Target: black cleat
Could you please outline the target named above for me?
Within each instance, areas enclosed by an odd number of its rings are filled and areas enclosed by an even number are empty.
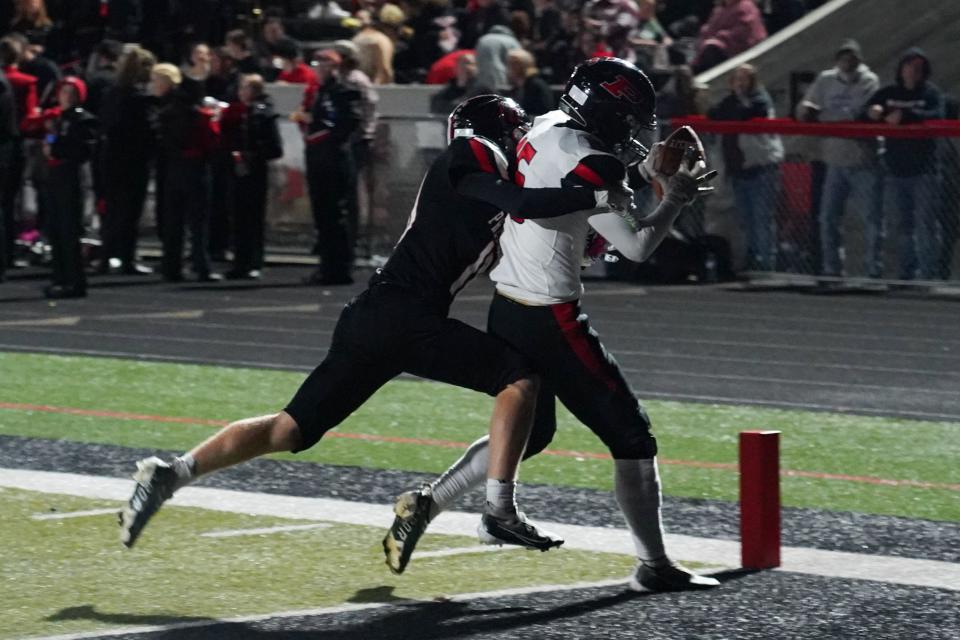
[[[709,589],[719,586],[719,581],[715,578],[697,575],[684,567],[672,563],[657,567],[652,566],[639,562],[629,580],[629,588],[635,591],[650,592],[684,591]]]
[[[526,520],[525,514],[518,512],[505,520],[489,513],[484,513],[477,531],[479,540],[483,544],[499,545],[510,544],[543,551],[560,546],[564,543],[563,539],[546,531],[541,530]]]
[[[383,547],[387,564],[392,572],[396,574],[403,573],[420,538],[425,531],[431,519],[430,513],[434,504],[428,484],[419,489],[403,493],[397,499],[394,507],[395,519],[383,541]]]
[[[176,487],[177,476],[173,468],[167,463],[156,457],[151,457],[137,462],[138,469],[133,478],[137,483],[133,494],[125,508],[119,512],[119,523],[121,527],[120,541],[128,548],[132,547],[149,520],[166,500],[171,498]]]

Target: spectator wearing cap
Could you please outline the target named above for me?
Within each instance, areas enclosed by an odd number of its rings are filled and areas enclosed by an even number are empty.
[[[233,267],[225,274],[228,279],[259,279],[264,265],[264,238],[268,185],[268,162],[283,156],[283,146],[273,105],[266,92],[263,78],[256,75],[242,76],[239,91],[239,99],[230,105],[223,117],[224,143],[231,157],[230,189],[234,206],[234,245],[235,249]]]
[[[532,118],[554,109],[557,102],[550,87],[540,74],[532,54],[524,49],[516,49],[508,52],[507,63],[508,80],[511,87],[510,97],[514,98]]]
[[[241,29],[236,29],[227,33],[225,39],[225,46],[228,52],[233,59],[236,69],[242,74],[255,74],[260,72],[260,65],[256,57],[252,51],[252,44],[248,35]]]
[[[396,49],[395,42],[399,29],[405,21],[405,16],[402,10],[395,4],[388,3],[381,6],[376,22],[369,22],[351,39],[358,49],[359,67],[376,85],[390,84],[394,82],[394,71],[393,62]]]
[[[510,28],[503,25],[496,25],[480,38],[476,47],[476,55],[478,71],[478,83],[484,86],[491,87],[496,91],[506,88],[508,84],[506,62],[509,51],[522,48],[519,42]]]
[[[221,281],[222,276],[212,272],[208,248],[208,205],[207,162],[219,144],[219,129],[214,112],[201,106],[195,95],[181,89],[183,75],[175,65],[157,64],[151,72],[150,88],[159,105],[156,117],[156,133],[158,140],[159,163],[163,165],[162,171],[163,209],[160,229],[163,246],[162,275],[167,282],[179,282],[183,280],[182,264],[183,258],[184,229],[189,224],[193,272],[200,282]]]
[[[341,56],[332,48],[316,53],[316,68],[319,86],[309,107],[294,113],[291,118],[302,125],[304,132],[306,172],[312,210],[318,235],[317,247],[320,258],[320,268],[308,278],[308,283],[326,285],[347,284],[351,282],[352,248],[348,224],[352,191],[356,190],[356,168],[352,145],[363,118],[361,94],[358,90],[342,81],[340,77]]]
[[[37,91],[37,78],[20,71],[19,66],[23,50],[21,42],[11,37],[0,39],[0,68],[12,90],[14,102],[14,116],[18,129],[18,134],[13,138],[9,152],[10,161],[0,177],[0,210],[4,216],[3,229],[3,252],[6,268],[14,266],[14,250],[17,231],[15,213],[26,165],[23,143],[25,134],[29,131],[29,118],[36,113],[38,104]]]
[[[83,165],[91,159],[98,139],[96,118],[82,107],[87,95],[86,85],[79,78],[67,77],[57,87],[58,106],[46,111],[40,116],[48,132],[44,140],[43,151],[49,166],[48,199],[51,205],[47,228],[52,251],[52,284],[44,290],[47,298],[85,297],[87,284],[81,247],[81,236],[83,231],[84,197],[81,172]]]
[[[149,275],[153,270],[137,262],[136,254],[140,221],[146,200],[155,140],[151,124],[152,99],[147,90],[151,70],[157,61],[151,52],[135,46],[121,57],[118,68],[116,84],[105,96],[101,113],[101,171],[103,178],[105,207],[101,223],[102,253],[100,272],[108,272],[112,258],[118,263],[117,267],[124,275]],[[158,174],[158,185],[163,183]]]
[[[281,67],[276,81],[291,84],[313,84],[317,82],[316,75],[309,65],[304,62],[297,42],[288,38],[277,43],[274,48],[277,56],[281,62]]]
[[[779,189],[779,165],[785,156],[781,138],[774,134],[728,134],[723,136],[722,145],[725,171],[732,184],[736,206],[747,241],[747,270],[767,271],[776,267],[777,246],[776,214]],[[755,67],[745,64],[738,67],[730,77],[731,92],[707,112],[708,117],[715,120],[743,121],[759,118],[771,118],[775,115],[772,98],[759,81]]]
[[[465,52],[457,58],[455,77],[448,82],[444,89],[431,96],[430,107],[432,113],[447,115],[461,102],[471,97],[494,92],[492,87],[487,87],[480,84],[477,78],[477,67],[475,55],[471,52]]]
[[[938,199],[942,196],[938,181],[938,164],[937,141],[931,138],[913,139],[887,138],[883,157],[887,172],[886,181],[892,188],[894,202],[899,214],[897,234],[899,278],[908,280],[918,276],[923,279],[934,279],[942,272],[938,262],[941,251],[937,218]],[[923,50],[913,47],[901,57],[897,66],[895,82],[878,90],[868,101],[866,115],[871,120],[896,126],[913,124],[932,119],[945,118],[944,97],[940,90],[929,81],[932,70],[930,62]]]
[[[706,23],[701,27],[697,44],[697,53],[693,65],[695,73],[699,74],[752,47],[767,37],[767,32],[760,12],[754,0],[720,0],[714,9]]]
[[[850,203],[859,208],[864,222],[865,244],[865,270],[868,277],[880,278],[883,270],[882,259],[883,225],[882,206],[882,178],[877,161],[877,150],[874,140],[826,137],[822,141],[821,152],[826,169],[821,202],[819,223],[822,258],[822,275],[841,276],[843,271],[841,223],[845,207]],[[868,102],[878,88],[878,78],[863,61],[860,46],[855,40],[847,39],[837,50],[834,67],[820,73],[810,87],[797,109],[797,116],[799,120],[829,122],[848,122],[860,119]]]

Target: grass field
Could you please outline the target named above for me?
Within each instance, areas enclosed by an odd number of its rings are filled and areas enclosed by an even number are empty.
[[[782,430],[782,465],[785,470],[931,484],[942,488],[811,477],[784,476],[782,487],[784,505],[960,521],[960,500],[955,486],[960,482],[960,446],[955,424],[735,406],[649,401],[647,405],[660,446],[665,493],[678,496],[736,500],[737,484],[735,467],[711,468],[670,462],[735,464],[738,432],[749,428]],[[208,421],[224,421],[275,411],[290,397],[304,376],[298,373],[100,359],[4,353],[0,355],[0,402],[94,411],[104,414],[143,414],[153,419],[57,413],[20,408],[0,409],[0,433],[183,451],[218,429]],[[375,439],[329,438],[305,453],[280,457],[335,464],[439,473],[459,455],[458,442],[467,443],[484,433],[492,404],[489,397],[447,386],[410,381],[394,381],[337,429],[342,433],[366,435]],[[524,482],[610,489],[613,480],[609,460],[563,455],[541,455],[525,463],[520,474]],[[558,433],[550,449],[601,454],[606,452],[597,438],[560,407]],[[447,446],[381,441],[376,437],[399,437],[445,441]]]
[[[425,600],[457,593],[624,577],[634,561],[625,555],[565,550],[542,555],[513,549],[492,554],[469,553],[416,561],[416,571],[397,578],[385,570],[379,546],[383,528],[339,524],[279,533],[207,538],[206,533],[302,524],[299,520],[172,506],[161,511],[154,525],[164,536],[145,536],[132,553],[120,547],[114,515],[39,520],[36,515],[116,508],[116,502],[0,488],[0,596],[6,615],[0,617],[0,639],[87,631],[126,625],[158,624],[404,598]],[[782,468],[807,475],[783,477],[783,501],[785,505],[960,521],[957,425],[746,407],[654,401],[646,403],[660,443],[665,491],[672,495],[735,501],[737,433],[748,428],[782,430]],[[304,377],[296,373],[103,359],[0,353],[0,434],[184,451],[216,430],[219,422],[278,410]],[[449,387],[413,381],[394,381],[337,430],[356,437],[329,438],[303,454],[277,456],[322,463],[439,473],[460,454],[460,445],[483,434],[492,404],[488,397]],[[523,465],[524,482],[606,489],[611,488],[611,465],[600,442],[561,408],[559,431],[551,450]],[[427,535],[418,549],[422,552],[477,544],[473,538]],[[392,441],[388,438],[430,440],[431,444]],[[931,485],[877,484],[878,479]],[[809,477],[817,474],[841,474],[848,479]]]

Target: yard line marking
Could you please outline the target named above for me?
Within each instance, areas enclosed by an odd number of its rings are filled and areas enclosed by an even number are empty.
[[[0,327],[35,326],[75,326],[82,320],[82,316],[66,316],[62,317],[42,318],[31,318],[15,320],[0,321]]]
[[[276,533],[293,532],[311,530],[325,529],[331,526],[329,523],[316,523],[314,524],[294,525],[241,529],[212,531],[199,534],[201,537],[216,538],[220,538],[237,537],[255,535],[266,535]]]
[[[228,425],[229,421],[183,417],[161,416],[155,415],[18,403],[0,402],[0,410],[29,411],[137,421],[222,427]],[[960,484],[940,483],[907,479],[891,479],[868,476],[799,470],[782,469],[781,476],[842,481],[876,485],[960,491]],[[340,438],[364,441],[458,449],[466,449],[470,443],[449,440],[330,431],[325,434],[325,438]],[[658,457],[659,464],[737,472],[739,466],[735,463],[683,460]],[[546,449],[539,455],[544,455],[578,459],[608,460],[612,459],[609,453],[583,451]]]
[[[31,516],[31,519],[40,521],[49,520],[55,520],[104,515],[111,514],[116,515],[118,510],[115,506],[114,508],[95,509],[69,512],[56,512],[35,514]]]
[[[187,486],[171,499],[172,505],[243,514],[384,528],[393,519],[392,505],[354,502],[324,498],[312,498]],[[782,547],[783,571],[836,578],[854,579],[944,589],[960,593],[960,563],[792,547]],[[132,481],[119,478],[15,469],[0,469],[0,486],[18,489],[70,495],[94,499],[128,500],[133,485]],[[564,548],[633,556],[636,552],[627,529],[574,525],[544,521],[542,526],[567,539]],[[740,544],[737,540],[714,539],[666,533],[665,542],[672,556],[679,560],[729,568],[740,567]],[[474,536],[479,514],[452,511],[441,513],[431,525],[431,534]]]
[[[518,547],[514,547],[491,545],[479,545],[481,546],[456,547],[424,552],[414,552],[414,557],[417,559],[455,556],[460,555],[518,550]]]
[[[627,580],[606,580],[602,581],[546,585],[536,585],[481,592],[455,594],[445,597],[441,596],[431,601],[423,600],[404,599],[380,603],[348,604],[323,608],[285,611],[228,618],[193,621],[160,625],[116,628],[97,631],[55,635],[51,636],[33,636],[24,640],[89,640],[127,635],[154,633],[227,624],[242,624],[290,618],[312,617],[368,610],[396,608],[413,604],[426,605],[431,603],[464,602],[513,596],[610,587],[624,585]]]
[[[193,310],[185,310],[148,313],[132,313],[112,314],[88,316],[86,319],[106,320],[131,319],[182,319],[186,320],[203,318],[206,313],[206,310],[197,309]]]

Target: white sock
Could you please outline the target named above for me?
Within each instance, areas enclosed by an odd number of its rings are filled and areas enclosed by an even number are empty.
[[[491,479],[488,478],[486,482],[486,511],[491,514],[499,518],[503,518],[515,515],[518,510],[515,497],[517,483],[514,481]]]
[[[635,460],[615,460],[615,496],[632,534],[638,557],[644,563],[653,566],[661,566],[669,563],[664,547],[661,508],[662,503],[658,470],[655,458]]]
[[[489,456],[488,443],[488,436],[484,436],[470,445],[462,457],[430,485],[435,507],[431,519],[440,512],[448,508],[471,489],[479,485],[486,477]]]
[[[196,461],[190,453],[186,453],[183,455],[175,458],[171,461],[171,465],[178,478],[175,490],[178,490],[193,481],[196,476]]]

